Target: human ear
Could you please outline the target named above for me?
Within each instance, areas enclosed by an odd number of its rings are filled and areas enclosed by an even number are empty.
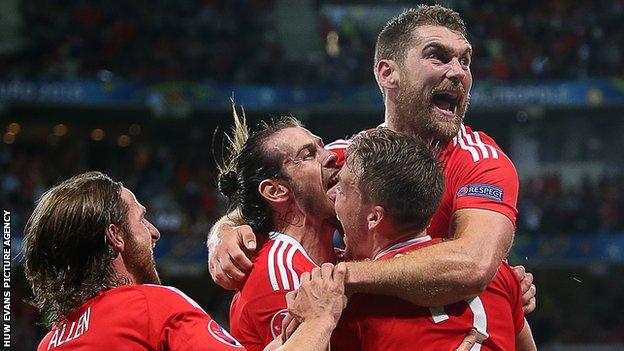
[[[380,86],[385,89],[394,89],[398,88],[400,79],[400,73],[399,75],[398,65],[395,61],[387,59],[381,59],[377,64],[375,68],[376,72],[375,72]]]
[[[287,200],[290,194],[290,190],[282,181],[273,179],[264,179],[259,185],[258,190],[262,196],[270,202],[283,202]]]
[[[382,224],[382,222],[385,218],[385,210],[383,207],[379,206],[373,206],[367,216],[367,221],[368,229],[371,230],[376,228]]]
[[[109,224],[106,229],[105,235],[105,239],[108,245],[115,249],[116,252],[123,252],[125,247],[125,243],[122,230],[120,226],[115,224]]]

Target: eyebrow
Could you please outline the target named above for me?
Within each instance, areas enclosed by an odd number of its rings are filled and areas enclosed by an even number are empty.
[[[423,52],[431,48],[441,51],[444,54],[448,56],[452,56],[453,52],[452,48],[450,48],[450,47],[437,42],[433,42],[428,44],[423,48]],[[471,46],[469,46],[463,51],[462,56],[467,54],[471,56],[473,51]]]
[[[308,143],[299,148],[295,154],[295,158],[296,157],[303,151],[307,149],[314,148],[315,148],[319,145],[312,143]]]

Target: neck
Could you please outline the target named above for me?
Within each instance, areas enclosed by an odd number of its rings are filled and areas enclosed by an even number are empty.
[[[306,252],[310,257],[318,266],[328,262],[335,263],[335,255],[333,245],[333,234],[335,230],[334,226],[325,221],[314,220],[308,216],[301,214],[300,219],[295,221],[276,220],[277,225],[273,230],[289,236],[301,243]]]
[[[373,233],[372,237],[374,241],[372,245],[371,253],[368,258],[372,260],[381,252],[386,249],[394,245],[408,240],[426,236],[427,234],[425,229],[419,232],[409,231],[399,232],[397,235],[397,232],[389,233],[381,233],[377,232]]]
[[[386,127],[394,131],[399,131],[400,127],[396,125],[396,117],[395,104],[388,99],[390,99],[388,96],[389,92],[386,92],[385,96],[384,97],[385,113],[384,115]]]
[[[127,280],[130,284],[137,284],[136,280],[134,277],[127,269],[121,254],[117,254],[119,255],[112,261],[113,269],[116,275],[123,280]]]

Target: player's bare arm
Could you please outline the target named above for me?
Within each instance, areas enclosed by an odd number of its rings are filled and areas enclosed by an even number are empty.
[[[485,210],[465,209],[456,212],[453,220],[455,229],[454,240],[422,249],[401,258],[378,262],[349,262],[348,289],[354,291],[364,291],[397,296],[416,304],[433,306],[451,303],[479,294],[492,277],[501,261],[506,256],[513,237],[513,225],[504,215]],[[244,280],[251,264],[243,250],[253,251],[255,247],[255,236],[248,225],[239,225],[245,222],[236,214],[232,213],[224,217],[214,225],[208,238],[209,260],[209,269],[214,281],[225,289],[236,289]],[[536,305],[536,289],[533,283],[533,276],[525,271],[524,267],[515,267],[514,270],[521,281],[523,296],[523,308],[526,314],[532,312]],[[488,251],[489,261],[495,256],[497,264],[483,264],[481,251]],[[473,217],[478,227],[474,233],[470,234],[466,224],[471,222]],[[441,275],[428,274],[433,271],[443,271]],[[484,242],[492,242],[492,245],[480,245]],[[496,244],[492,239],[497,237]]]
[[[537,350],[537,349],[530,327],[528,323],[525,318],[524,327],[520,333],[516,336],[516,349],[519,351],[533,351]]]
[[[396,296],[421,306],[441,306],[477,295],[483,291],[496,272],[500,264],[507,254],[512,242],[515,227],[506,216],[493,211],[474,209],[462,209],[454,213],[451,225],[452,240],[424,248],[395,259],[375,262],[365,261],[348,263],[347,289],[351,292],[363,292]]]
[[[225,289],[232,290],[240,287],[252,266],[251,262],[243,250],[250,252],[256,250],[256,238],[252,231],[251,227],[245,224],[238,211],[234,211],[224,216],[212,227],[207,240],[207,245],[209,257],[209,271],[214,281]]]

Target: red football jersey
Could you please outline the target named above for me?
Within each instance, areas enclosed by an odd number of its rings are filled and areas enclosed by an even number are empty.
[[[89,300],[70,315],[67,321],[57,325],[47,334],[38,347],[38,351],[57,350],[113,350],[117,351],[156,350],[209,350],[214,351],[243,350],[243,347],[209,316],[196,302],[180,291],[171,286],[143,285],[125,285],[108,290]]]
[[[457,209],[474,208],[491,210],[507,216],[515,226],[517,211],[516,207],[519,187],[518,175],[512,162],[491,138],[482,132],[473,131],[469,127],[462,125],[459,132],[442,150],[439,157],[442,164],[445,181],[445,188],[442,201],[440,206],[434,215],[427,232],[430,236],[445,238],[449,236],[451,216]],[[344,163],[346,150],[350,141],[338,140],[327,145],[326,149],[333,151],[338,155],[339,166]]]
[[[285,296],[287,292],[298,288],[300,284],[299,277],[304,272],[309,272],[317,265],[312,261],[299,242],[289,236],[279,233],[271,232],[269,241],[264,244],[256,256],[252,260],[253,266],[242,289],[235,294],[230,309],[230,330],[233,336],[244,345],[247,350],[261,350],[281,333],[281,323],[286,313],[287,306]]]
[[[522,309],[522,295],[519,282],[509,265],[503,263],[492,281],[481,295],[472,299],[437,308],[428,308],[414,305],[397,298],[378,295],[358,294],[351,297],[338,325],[332,336],[332,349],[344,351],[369,350],[451,350],[458,346],[472,327],[478,331],[478,342],[472,350],[515,350],[515,338],[524,326],[524,315]],[[432,239],[428,236],[414,239],[394,245],[377,255],[376,259],[385,259],[395,257],[422,247],[438,243],[441,239]]]

